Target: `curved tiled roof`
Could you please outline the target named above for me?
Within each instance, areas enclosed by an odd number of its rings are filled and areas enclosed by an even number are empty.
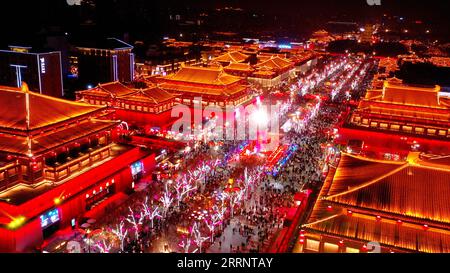
[[[138,101],[146,101],[154,104],[158,104],[166,101],[174,99],[175,97],[174,95],[160,88],[156,87],[151,87],[144,89],[138,90],[133,93],[120,97],[120,99]]]
[[[221,67],[199,67],[183,66],[177,73],[164,77],[163,80],[183,82],[202,84],[215,85],[227,85],[231,84],[236,83],[242,80],[240,77],[233,76],[225,73]]]
[[[213,59],[212,61],[221,62],[239,63],[243,62],[247,60],[249,56],[239,52],[240,51],[231,51],[233,52],[228,52]]]
[[[52,97],[28,91],[23,91],[17,88],[4,87],[0,87],[0,101],[2,105],[0,108],[0,127],[10,130],[18,130],[23,131],[36,129],[68,120],[77,117],[92,113],[105,108],[105,106],[95,106],[84,103],[65,100]],[[29,122],[27,122],[27,95],[29,98]]]
[[[327,178],[311,215],[304,226],[309,232],[338,237],[342,239],[357,240],[364,242],[373,241],[380,242],[383,246],[392,247],[404,250],[426,252],[450,252],[450,204],[448,200],[450,193],[450,165],[439,164],[446,161],[431,162],[427,157],[419,156],[418,153],[411,153],[406,162],[397,162],[372,160],[343,153],[338,168],[332,170]],[[424,232],[424,224],[429,225]],[[350,215],[347,210],[353,211]],[[402,220],[399,225],[398,219]]]

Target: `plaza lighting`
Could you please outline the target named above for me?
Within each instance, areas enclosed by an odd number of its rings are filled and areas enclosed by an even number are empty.
[[[26,218],[24,216],[21,216],[17,217],[12,219],[12,221],[6,226],[10,229],[16,229],[23,225],[25,221]]]
[[[259,125],[264,125],[268,124],[269,120],[269,118],[266,112],[267,111],[265,111],[261,109],[257,109],[256,112],[255,110],[251,116],[252,117],[252,121],[256,122]]]

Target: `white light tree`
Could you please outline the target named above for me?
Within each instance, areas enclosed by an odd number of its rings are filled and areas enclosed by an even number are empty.
[[[192,185],[188,179],[186,175],[183,176],[183,177],[176,180],[175,183],[174,187],[176,192],[177,206],[178,208],[181,202],[184,200],[186,194],[190,193],[189,192],[197,189],[197,187]]]
[[[100,253],[110,253],[110,251],[112,247],[112,243],[106,243],[105,239],[102,239],[102,241],[96,243],[96,247],[99,249]]]
[[[232,191],[234,192],[223,192],[222,194],[223,198],[227,199],[229,200],[230,210],[231,217],[234,217],[234,206],[240,204],[241,200],[242,200],[244,195],[244,191],[242,190],[237,191],[239,192]],[[222,201],[222,205],[223,203],[225,201]]]
[[[141,211],[140,216],[137,220],[134,211],[129,206],[130,213],[126,219],[133,227],[135,231],[135,235],[136,239],[139,239],[139,229],[142,224],[144,219],[143,214]]]
[[[179,244],[179,245],[184,251],[184,253],[189,253],[189,249],[191,245],[192,240],[187,235]]]
[[[200,225],[197,223],[199,222],[195,222],[192,228],[191,233],[193,235],[195,244],[196,244],[199,249],[200,254],[202,251],[202,247],[203,243],[209,238],[202,236],[202,235],[200,231]]]
[[[252,183],[252,179],[253,180],[251,176],[249,178],[247,166],[244,171],[244,189],[245,193],[247,193],[251,183]]]
[[[128,233],[128,230],[124,228],[124,224],[123,220],[119,223],[121,224],[117,224],[115,229],[112,229],[111,232],[115,235],[116,235],[120,242],[120,248],[123,253],[124,249],[124,242]]]
[[[217,226],[222,222],[221,214],[215,212],[215,213],[212,214],[209,219],[204,219],[205,223],[208,228],[210,232],[210,238],[211,244],[214,240],[214,236],[216,227]]]
[[[148,204],[148,197],[146,197],[146,198],[143,204],[142,203],[143,209],[143,216],[148,218],[150,222],[151,227],[153,230],[154,224],[154,220],[157,216],[159,218],[163,217],[159,214],[159,208],[158,206],[154,206],[150,207]]]
[[[163,196],[160,197],[160,201],[162,202],[163,206],[163,217],[166,218],[168,212],[173,201],[172,195],[167,186],[167,182],[165,186],[165,191],[163,195]]]

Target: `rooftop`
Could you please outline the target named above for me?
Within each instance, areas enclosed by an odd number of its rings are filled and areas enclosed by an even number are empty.
[[[105,106],[95,106],[84,103],[65,100],[43,95],[29,91],[25,86],[24,90],[16,88],[0,86],[0,101],[2,105],[0,108],[0,130],[12,131],[10,130],[27,131],[34,130],[85,115],[93,113],[100,110],[104,110]],[[48,114],[51,110],[51,115]],[[28,102],[29,107],[26,106]]]
[[[378,241],[386,245],[414,251],[430,252],[444,247],[446,253],[450,251],[450,234],[447,230],[450,226],[450,205],[447,201],[450,194],[450,165],[424,158],[417,153],[410,153],[407,160],[403,162],[374,160],[343,153],[338,166],[327,178],[306,227],[314,231],[341,237],[365,241]],[[422,227],[426,223],[431,228],[425,234]],[[397,219],[402,219],[401,231],[395,232],[399,228]],[[348,215],[348,209],[354,213]]]
[[[179,71],[174,74],[164,77],[162,81],[175,81],[179,82],[199,84],[216,85],[228,85],[232,84],[237,83],[242,80],[242,78],[230,75],[224,72],[223,67],[203,67],[183,66]]]

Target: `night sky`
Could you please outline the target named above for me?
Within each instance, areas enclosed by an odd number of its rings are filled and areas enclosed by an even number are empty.
[[[158,18],[164,17],[164,12],[177,12],[181,10],[185,12],[203,10],[228,6],[239,7],[249,12],[262,13],[268,16],[287,17],[292,24],[297,24],[299,29],[306,26],[316,27],[331,20],[352,21],[361,21],[380,18],[384,14],[403,16],[415,20],[423,20],[448,29],[448,1],[442,0],[381,0],[381,6],[369,6],[365,0],[312,0],[306,1],[294,0],[230,0],[226,1],[198,0],[166,0],[162,1],[136,0],[91,0],[97,4],[92,16],[100,28],[99,32],[108,32],[134,30],[142,29],[155,34],[164,27],[160,25]],[[2,10],[0,34],[2,44],[17,40],[25,40],[45,31],[59,30],[63,31],[80,29],[80,18],[85,16],[85,12],[81,12],[75,8],[69,7],[65,0],[51,0],[29,1],[14,0],[7,3],[2,2]]]

